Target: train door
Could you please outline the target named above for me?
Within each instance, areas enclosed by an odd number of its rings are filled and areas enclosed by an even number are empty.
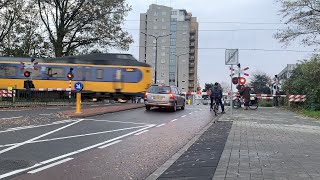
[[[119,93],[122,92],[124,84],[123,81],[123,73],[121,68],[115,68],[114,74],[113,77],[114,77],[113,80],[113,87],[115,91],[115,92]]]

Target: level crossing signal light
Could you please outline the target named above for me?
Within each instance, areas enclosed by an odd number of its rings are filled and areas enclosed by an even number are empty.
[[[232,79],[232,83],[235,85],[238,84],[238,77],[233,77]]]
[[[72,70],[73,72],[73,68],[70,68],[70,70],[68,74],[67,73],[67,78],[70,80],[72,80],[74,77]]]
[[[246,83],[246,79],[243,77],[239,77],[239,83],[240,85],[244,85]]]
[[[24,73],[24,77],[30,77],[31,73],[29,71],[25,71]]]

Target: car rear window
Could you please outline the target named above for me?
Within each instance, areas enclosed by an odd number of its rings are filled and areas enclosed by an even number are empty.
[[[170,87],[166,86],[151,86],[148,91],[150,93],[166,94],[169,94],[170,92]]]

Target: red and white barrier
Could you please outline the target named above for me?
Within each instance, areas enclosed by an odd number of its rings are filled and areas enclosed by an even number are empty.
[[[290,95],[289,98],[289,102],[305,102],[306,100],[306,95]]]
[[[15,97],[16,95],[16,91],[14,90],[0,90],[0,97]]]
[[[34,91],[72,91],[72,89],[70,88],[37,88],[39,89],[34,89]]]

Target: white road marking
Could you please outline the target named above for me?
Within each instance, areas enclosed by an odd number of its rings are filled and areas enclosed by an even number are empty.
[[[198,111],[195,111],[196,114]]]
[[[98,148],[102,149],[110,146],[118,143],[122,141],[123,140],[119,140],[112,142],[102,146],[98,147]]]
[[[103,104],[107,106],[112,105],[110,104]]]
[[[78,123],[84,120],[81,119],[77,121],[72,123],[59,128],[49,132],[33,138],[23,142],[17,144],[8,148],[4,149],[0,151],[0,154],[2,154],[6,152],[19,147],[25,144],[27,144],[31,142],[46,136],[59,131],[73,125]]]
[[[127,130],[141,128],[147,127],[145,126],[136,126],[138,127],[133,127],[120,129],[105,131],[92,133],[76,135],[63,137],[54,138],[50,139],[46,139],[34,141],[33,141],[26,144],[31,144],[41,142],[46,142],[58,140],[74,138],[78,137],[82,137],[94,135],[110,133],[111,132],[115,132]],[[12,144],[0,145],[0,147],[6,147],[13,146],[18,144],[20,143],[14,143]]]
[[[120,121],[106,120],[91,119],[84,119],[84,120],[88,121],[86,120],[90,121],[94,121],[109,122],[114,122],[118,123],[131,124],[145,125],[149,125],[146,123],[142,123],[130,122]]]
[[[192,113],[193,112],[188,113],[191,115]]]
[[[17,116],[19,117],[14,117],[6,118],[2,118],[0,119],[5,120],[18,119],[24,117],[22,116]]]
[[[42,167],[28,172],[29,174],[33,174],[41,171],[55,166],[71,160],[74,158],[67,158],[62,160],[61,160],[48,165]]]
[[[185,115],[184,115],[180,117],[182,117],[183,118],[187,116]]]
[[[135,135],[137,136],[149,131],[150,130],[146,130],[142,131],[138,133],[134,134]]]
[[[37,125],[37,126],[35,125],[25,126],[13,128],[10,128],[6,130],[2,131],[0,131],[0,133],[8,132],[13,131],[27,129],[41,127],[55,125],[65,123],[77,121],[78,120],[65,120],[61,121],[58,121],[53,123],[41,125]]]
[[[23,110],[21,110],[0,110],[0,112],[19,112]]]
[[[161,124],[155,127],[160,127],[166,125],[166,123],[162,123],[164,124]]]
[[[100,105],[91,105],[92,107],[96,107]]]
[[[68,157],[85,151],[98,147],[110,142],[129,136],[144,130],[154,127],[154,125],[151,125],[144,128],[134,131],[118,137],[102,142],[85,148],[75,151],[62,155],[58,156],[54,158],[43,161],[34,165],[30,167],[13,171],[0,175],[0,179],[2,179],[19,173],[27,171],[45,164],[47,164],[54,161]]]
[[[49,116],[53,114],[51,113],[49,114],[38,114],[41,116]]]
[[[175,119],[171,120],[171,122],[174,122],[178,120],[179,119]]]
[[[45,108],[48,110],[59,110],[61,108]]]

